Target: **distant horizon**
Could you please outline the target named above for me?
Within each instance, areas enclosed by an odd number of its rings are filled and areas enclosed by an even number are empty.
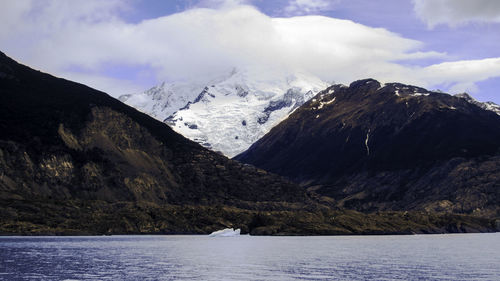
[[[57,76],[76,81],[106,92],[114,97],[144,91],[165,81],[198,79],[226,71],[232,67],[243,68],[277,69],[292,73],[299,71],[309,73],[325,81],[349,85],[353,81],[372,77],[382,83],[398,82],[454,94],[466,92],[479,101],[492,101],[499,104],[500,66],[500,2],[492,0],[465,1],[435,0],[377,1],[355,0],[283,0],[273,1],[253,0],[131,1],[96,1],[21,0],[4,2],[0,15],[5,23],[0,26],[1,51],[23,64]]]

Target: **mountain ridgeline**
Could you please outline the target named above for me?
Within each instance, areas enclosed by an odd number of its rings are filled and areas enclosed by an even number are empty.
[[[494,220],[464,215],[419,212],[383,212],[371,214],[336,208],[321,203],[316,194],[307,192],[303,187],[261,169],[229,159],[181,136],[166,125],[102,93],[86,86],[36,71],[20,64],[0,52],[0,234],[120,234],[143,233],[206,233],[226,227],[240,227],[243,233],[276,235],[321,234],[424,233],[495,231]],[[489,153],[493,148],[482,146],[463,153]]]
[[[474,214],[482,216],[500,217],[500,116],[492,111],[484,109],[464,98],[426,90],[422,88],[396,83],[382,85],[374,79],[355,81],[350,86],[336,85],[327,88],[301,107],[235,159],[287,177],[328,198],[335,206],[363,211],[398,210],[415,210]]]

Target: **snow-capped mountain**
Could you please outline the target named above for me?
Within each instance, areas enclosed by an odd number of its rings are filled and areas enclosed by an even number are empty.
[[[466,93],[460,93],[462,94],[457,94],[454,96],[464,99],[470,103],[474,104],[484,109],[492,111],[500,115],[500,105],[490,101],[486,102],[482,102],[478,101]]]
[[[163,121],[177,110],[185,106],[189,102],[194,100],[206,85],[194,82],[184,83],[172,83],[168,84],[164,82],[159,85],[152,88],[141,93],[124,95],[120,96],[119,100],[161,121]]]
[[[313,76],[302,73],[289,74],[263,73],[247,69],[243,70],[233,69],[231,72],[216,79],[212,79],[206,82],[164,83],[142,93],[121,96],[120,100],[168,124],[179,133],[195,141],[212,150],[221,152],[228,157],[232,157],[244,151],[297,108],[328,86],[328,84]]]

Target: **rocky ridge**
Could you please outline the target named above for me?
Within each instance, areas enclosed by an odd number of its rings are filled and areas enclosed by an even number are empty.
[[[470,103],[474,104],[486,110],[489,110],[494,112],[500,115],[500,105],[490,101],[484,102],[482,102],[478,101],[468,94],[466,93],[460,93],[462,94],[457,94],[454,96],[464,99]]]

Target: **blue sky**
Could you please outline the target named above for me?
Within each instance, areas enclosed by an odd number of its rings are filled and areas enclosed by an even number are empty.
[[[491,100],[500,103],[498,91],[500,84],[500,1],[492,0],[283,0],[272,1],[267,0],[219,0],[163,1],[143,0],[109,1],[20,0],[16,1],[0,0],[3,8],[0,13],[3,23],[0,28],[0,50],[22,62],[47,72],[81,82],[105,91],[114,96],[144,90],[163,81],[199,79],[236,67],[253,67],[291,72],[298,71],[308,72],[325,80],[346,83],[359,79],[371,77],[387,82],[397,81],[455,93],[466,91],[481,101]]]

